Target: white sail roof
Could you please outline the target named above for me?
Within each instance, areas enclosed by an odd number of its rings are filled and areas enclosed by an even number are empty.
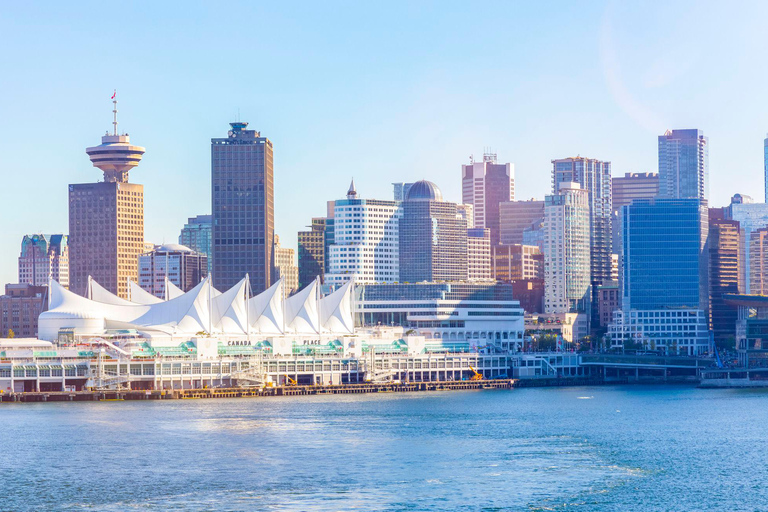
[[[284,301],[285,309],[285,328],[284,332],[296,334],[316,334],[320,332],[318,309],[317,290],[317,279],[309,285]]]
[[[99,284],[89,276],[88,281],[87,297],[95,301],[108,304],[119,305],[136,305],[132,302],[122,298],[114,294]]]
[[[206,278],[194,288],[180,297],[147,306],[148,311],[133,321],[136,326],[150,328],[164,332],[195,334],[199,332],[209,332],[211,320],[210,311],[210,280]]]
[[[182,296],[185,292],[180,288],[170,281],[166,275],[165,278],[165,290],[166,300],[173,299]]]
[[[283,312],[283,305],[282,301],[283,289],[282,279],[280,279],[265,291],[249,299],[248,304],[248,314],[251,332],[258,333],[279,334],[283,332],[284,317]]]
[[[232,334],[242,334],[247,332],[248,328],[246,296],[246,291],[248,284],[248,278],[247,276],[230,289],[223,293],[211,299],[211,310],[213,330],[217,332]]]
[[[155,304],[163,301],[163,300],[153,295],[142,288],[136,283],[129,279],[129,287],[131,302],[137,304],[145,304],[143,305]]]
[[[336,291],[319,300],[319,308],[320,320],[323,332],[349,333],[350,334],[354,332],[354,320],[352,314],[352,281],[349,281]]]

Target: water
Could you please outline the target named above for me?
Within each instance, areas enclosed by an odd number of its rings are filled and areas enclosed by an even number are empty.
[[[768,390],[704,390],[679,386],[625,386],[250,399],[88,403],[5,404],[0,407],[0,510],[200,510],[223,511],[256,510],[408,510],[764,510],[768,505],[768,452],[764,447],[768,420]]]

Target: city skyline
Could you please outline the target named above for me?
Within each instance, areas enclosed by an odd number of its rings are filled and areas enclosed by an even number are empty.
[[[756,5],[732,13],[713,3],[704,18],[691,3],[660,7],[668,16],[642,12],[640,7],[598,2],[580,6],[565,5],[544,16],[521,7],[504,6],[442,10],[437,5],[406,8],[398,16],[403,36],[392,58],[389,36],[396,17],[388,11],[372,13],[373,7],[337,8],[321,15],[310,7],[292,20],[276,6],[244,6],[241,18],[225,28],[212,28],[197,41],[189,36],[214,9],[198,5],[181,12],[162,6],[141,37],[124,43],[142,60],[140,74],[113,66],[111,47],[81,27],[115,18],[109,7],[64,27],[53,27],[60,5],[42,11],[30,6],[16,6],[13,21],[0,17],[0,39],[8,49],[4,67],[26,85],[6,79],[0,86],[4,122],[0,128],[0,166],[8,183],[0,193],[7,222],[1,234],[14,243],[0,254],[0,271],[5,282],[14,282],[17,240],[32,232],[67,233],[65,186],[94,181],[93,170],[83,150],[111,126],[110,92],[118,88],[120,127],[148,150],[141,166],[132,173],[132,181],[146,185],[146,240],[155,243],[174,242],[187,217],[210,213],[210,162],[207,143],[238,116],[275,143],[275,179],[276,231],[286,247],[296,247],[296,233],[355,177],[362,198],[389,199],[392,181],[434,180],[450,202],[461,198],[461,165],[490,145],[502,161],[515,165],[516,197],[543,199],[549,188],[549,161],[581,154],[611,160],[614,177],[629,172],[658,172],[656,139],[667,129],[700,129],[710,138],[710,206],[725,206],[733,193],[750,194],[759,202],[763,175],[763,148],[768,110],[755,101],[766,71],[740,67],[734,76],[723,53],[740,46],[763,47],[767,37],[757,31],[766,6]],[[218,51],[237,30],[257,34],[269,62],[276,65],[270,82]],[[475,41],[457,36],[466,19],[489,13],[525,30],[483,34]],[[553,73],[577,57],[583,61],[583,70],[571,71],[574,83],[581,74],[596,76],[591,88],[551,85]],[[567,19],[587,22],[595,31],[587,38],[569,25],[551,40],[535,33],[545,25]],[[687,55],[681,51],[659,52],[689,38],[699,40],[726,19],[726,28]],[[318,16],[348,31],[333,37],[325,29],[315,48],[305,43],[316,35],[309,29]],[[488,65],[494,68],[499,80],[470,84],[457,78]],[[156,46],[170,34],[160,29],[172,14],[181,16],[172,31],[189,45]],[[51,24],[52,37],[33,40],[20,36],[31,24]],[[390,21],[390,28],[367,29],[352,22],[374,14]],[[63,69],[57,61],[63,53],[96,56]],[[595,121],[589,131],[565,121],[588,111]],[[32,210],[20,191],[40,193],[47,201]],[[354,64],[360,72],[342,79],[319,69],[347,69]],[[122,12],[126,23],[141,19],[141,8],[129,6]],[[288,43],[280,32],[290,24],[299,41]],[[93,79],[84,85],[78,75],[86,64]],[[40,74],[53,71],[61,78],[54,86]],[[630,37],[621,29],[641,19]],[[529,78],[524,85],[513,81],[522,72]],[[351,37],[361,40],[360,48],[349,48]],[[386,134],[399,150],[380,142]],[[433,20],[435,26],[423,32],[424,21]],[[295,69],[281,78],[290,61]],[[539,60],[533,63],[528,56],[530,48]],[[40,131],[41,120],[51,128]],[[627,65],[638,61],[637,71]]]

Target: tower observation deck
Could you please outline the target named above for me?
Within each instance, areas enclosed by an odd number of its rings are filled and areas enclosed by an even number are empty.
[[[128,182],[128,172],[139,164],[145,151],[144,147],[131,145],[129,136],[126,132],[120,136],[117,131],[117,101],[113,94],[113,134],[106,133],[100,145],[86,148],[86,152],[94,166],[104,171],[104,182]]]

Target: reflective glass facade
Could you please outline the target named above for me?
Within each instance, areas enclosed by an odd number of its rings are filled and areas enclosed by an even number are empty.
[[[659,197],[683,199],[688,198],[708,199],[708,138],[704,136],[701,130],[692,129],[668,131],[658,138],[659,184]]]
[[[671,308],[694,308],[706,310],[708,302],[708,249],[707,245],[708,213],[706,202],[695,199],[657,199],[653,200],[636,200],[630,205],[624,206],[622,215],[623,261],[622,287],[623,293],[623,308],[628,309],[653,310]]]

